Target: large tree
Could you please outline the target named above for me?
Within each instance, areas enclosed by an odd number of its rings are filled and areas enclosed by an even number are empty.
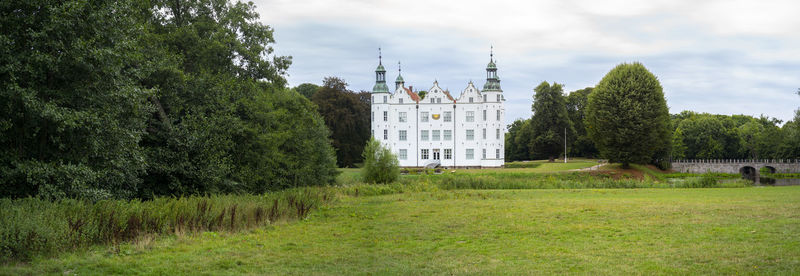
[[[505,136],[505,142],[504,140],[505,148],[505,161],[510,162],[510,161],[527,160],[529,159],[529,153],[527,139],[526,142],[520,143],[517,142],[517,137],[520,137],[522,134],[522,130],[524,126],[530,120],[516,119],[512,124],[508,126],[508,131]]]
[[[148,167],[141,196],[156,194],[187,194],[225,192],[260,192],[265,190],[297,186],[326,184],[332,182],[335,167],[322,122],[307,99],[296,93],[286,91],[283,75],[291,62],[290,57],[273,55],[273,30],[261,22],[253,4],[220,0],[187,1],[155,0],[146,7],[145,29],[150,31],[145,42],[155,70],[143,81],[144,85],[159,91],[150,99],[157,108],[150,119],[142,144],[146,149]]]
[[[563,94],[563,88],[561,84],[555,83],[551,85],[545,81],[543,82],[534,89],[534,101],[532,105],[532,112],[531,125],[534,136],[530,140],[530,149],[534,158],[547,158],[552,163],[559,154],[564,153],[565,134],[572,139],[574,139],[574,130],[567,111],[565,98]]]
[[[298,93],[310,99],[313,95],[320,87],[318,85],[310,83],[303,83],[293,88],[292,89]]]
[[[590,95],[586,116],[587,131],[599,150],[602,156],[613,162],[620,162],[626,168],[632,163],[641,163],[652,162],[657,153],[666,151],[669,147],[671,137],[669,115],[668,109],[661,86],[657,78],[639,62],[628,64],[621,64],[612,69],[599,83]]]
[[[365,145],[370,136],[370,94],[366,92],[356,93],[347,89],[347,83],[337,77],[328,77],[323,81],[323,85],[312,97],[312,101],[318,106],[318,110],[324,119],[327,126],[330,130],[333,145],[336,150],[337,162],[340,167],[352,167],[357,163],[362,161],[362,153]]]
[[[146,117],[152,107],[145,101],[152,91],[139,87],[138,82],[148,70],[137,42],[140,38],[140,26],[134,17],[136,11],[130,2],[94,1],[65,1],[10,0],[0,3],[0,83],[0,186],[0,196],[19,197],[37,195],[47,198],[80,197],[95,199],[113,197],[129,197],[137,191],[146,162],[138,143],[143,133]]]
[[[586,107],[588,104],[588,97],[594,88],[589,87],[571,92],[566,98],[566,108],[575,131],[575,136],[570,145],[569,153],[574,156],[592,157],[596,156],[598,152],[594,143],[588,135],[584,123],[585,119]]]

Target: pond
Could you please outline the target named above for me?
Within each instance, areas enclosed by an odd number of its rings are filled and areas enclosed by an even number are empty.
[[[757,182],[752,178],[745,178],[755,182],[755,185],[772,186],[789,186],[800,185],[800,178],[777,178],[765,177],[761,177]]]

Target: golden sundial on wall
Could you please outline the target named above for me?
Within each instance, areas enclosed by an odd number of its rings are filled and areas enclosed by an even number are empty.
[[[432,118],[435,120],[438,120],[440,118],[440,114],[432,114]]]

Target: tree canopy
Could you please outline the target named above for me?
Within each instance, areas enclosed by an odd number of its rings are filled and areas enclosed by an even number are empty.
[[[612,162],[621,162],[625,168],[631,163],[651,163],[659,152],[667,152],[671,139],[669,115],[662,88],[657,78],[640,63],[623,63],[612,69],[598,84],[589,96],[585,122],[588,134],[595,143],[603,157],[607,158]]]
[[[547,82],[543,82],[534,89],[534,100],[532,106],[531,128],[534,136],[531,137],[529,149],[533,158],[548,158],[551,162],[564,151],[565,140],[565,136],[574,138],[574,130],[567,111],[565,98],[563,94],[563,86],[555,82],[552,86]]]
[[[323,85],[312,97],[313,102],[318,106],[318,110],[324,119],[327,126],[331,131],[331,137],[333,146],[336,150],[337,161],[339,167],[352,167],[362,161],[361,154],[370,135],[370,104],[371,94],[367,92],[356,93],[347,89],[347,84],[344,80],[334,77],[328,77],[323,81]]]
[[[335,160],[324,123],[309,100],[286,89],[284,75],[291,61],[290,57],[274,56],[272,29],[260,23],[254,4],[221,0],[169,1],[165,0],[147,1],[12,1],[0,3],[1,23],[0,50],[4,64],[0,71],[2,105],[0,167],[3,196],[18,197],[36,195],[51,198],[76,197],[97,199],[113,197],[123,198],[227,192],[254,192],[303,185],[322,185],[332,182],[336,173]]]

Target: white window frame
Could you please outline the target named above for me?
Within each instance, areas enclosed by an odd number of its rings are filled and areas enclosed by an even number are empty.
[[[487,138],[486,132],[486,128],[483,128],[482,131],[482,139],[486,140],[487,139],[486,136]]]
[[[407,149],[399,149],[399,151],[398,156],[400,160],[407,160]]]
[[[452,140],[452,130],[443,130],[443,139],[444,141],[448,141]]]
[[[383,111],[383,121],[386,122],[388,121],[388,111]]]
[[[452,159],[452,149],[444,149],[444,159]]]
[[[469,98],[469,103],[473,103],[474,99],[473,101],[473,97],[469,97],[468,100]]]
[[[497,102],[500,102],[501,100],[501,95],[499,94],[495,95],[497,96]]]
[[[500,159],[500,149],[498,149],[500,148],[496,149],[496,159]]]
[[[466,130],[466,138],[469,142],[470,141],[474,140],[474,131],[473,129],[470,129]]]
[[[484,149],[486,148],[482,149],[482,155],[483,159],[486,159],[486,149]]]
[[[383,96],[383,103],[387,103],[388,99],[388,97],[387,96]]]
[[[440,141],[441,135],[440,137],[441,131],[439,130],[432,130],[431,133],[431,141]]]
[[[445,111],[443,117],[444,117],[443,120],[445,122],[451,122],[452,120],[452,112],[450,111]]]
[[[466,111],[466,122],[474,122],[474,111]]]
[[[426,160],[429,159],[430,155],[429,157],[429,149],[421,149],[421,158],[422,160]]]
[[[497,121],[500,121],[501,114],[500,110],[496,110],[496,117]]]
[[[500,139],[500,129],[496,129],[496,139]]]
[[[384,129],[384,140],[388,140],[388,130],[386,129]]]
[[[421,130],[420,136],[420,140],[423,141],[428,141],[429,139],[429,131],[427,130]]]
[[[474,160],[474,149],[469,148],[471,149],[466,149],[465,155],[467,160]]]
[[[407,122],[407,112],[399,112],[399,122]]]
[[[429,120],[429,112],[421,112],[421,116],[420,121],[423,122],[428,122]]]
[[[487,111],[485,108],[483,111],[483,121],[487,121]]]
[[[397,99],[399,100],[399,104],[403,104],[404,103],[404,99],[402,98]]]
[[[398,134],[399,141],[407,141],[407,131],[405,130],[400,130],[399,129]]]

